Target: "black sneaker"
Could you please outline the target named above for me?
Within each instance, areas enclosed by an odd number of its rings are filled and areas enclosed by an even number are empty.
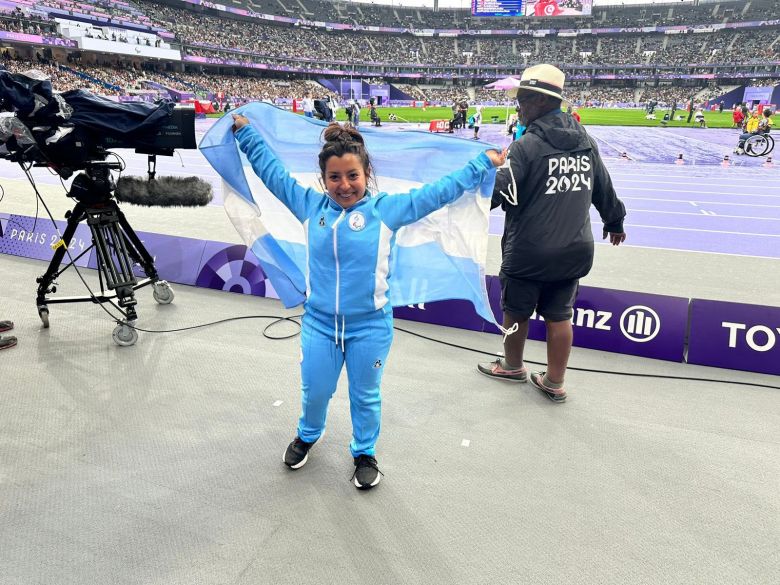
[[[289,444],[284,454],[283,459],[284,464],[293,469],[299,469],[307,462],[308,456],[308,452],[315,443],[307,443],[296,436],[294,440]]]
[[[368,490],[375,486],[381,481],[382,475],[378,468],[377,460],[371,456],[364,454],[354,458],[354,464],[356,468],[351,479],[356,487],[361,490]]]

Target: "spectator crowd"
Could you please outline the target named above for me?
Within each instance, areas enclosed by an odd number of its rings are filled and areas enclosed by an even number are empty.
[[[364,34],[299,27],[281,26],[254,19],[217,18],[165,5],[143,2],[147,12],[157,25],[172,31],[190,54],[231,60],[243,63],[261,62],[263,58],[304,59],[350,64],[382,63],[441,66],[470,65],[531,65],[542,61],[561,65],[594,64],[611,65],[632,64],[680,64],[704,63],[760,62],[780,59],[780,43],[773,42],[780,36],[780,29],[711,32],[693,35],[633,34],[592,37],[523,36],[501,37],[421,37],[410,35]]]
[[[263,99],[280,102],[302,97],[309,89],[324,96],[328,92],[314,82],[295,79],[294,74],[274,74],[283,79],[271,79],[254,65],[271,63],[306,70],[336,66],[373,65],[399,69],[404,66],[432,67],[431,73],[462,64],[478,69],[483,66],[482,78],[496,78],[490,66],[501,65],[524,67],[544,61],[577,68],[569,73],[574,102],[598,104],[683,103],[702,88],[681,88],[665,81],[657,87],[599,85],[598,73],[603,70],[617,78],[637,76],[638,72],[674,82],[681,74],[709,74],[717,64],[718,70],[746,78],[762,72],[779,73],[773,62],[780,61],[780,30],[777,26],[675,35],[636,32],[594,36],[518,35],[507,37],[480,35],[441,37],[323,30],[303,22],[295,27],[253,18],[226,17],[225,13],[206,10],[198,12],[146,0],[110,2],[106,0],[41,0],[35,5],[75,10],[118,23],[132,22],[146,28],[153,39],[157,31],[172,31],[185,57],[205,58],[207,64],[191,63],[173,66],[106,55],[83,57],[79,51],[71,51],[56,64],[49,49],[36,53],[33,61],[20,64],[17,58],[30,58],[30,51],[5,50],[4,59],[12,71],[34,65],[47,71],[59,91],[82,87],[98,93],[113,95],[147,91],[158,86],[205,96],[219,91],[240,101]],[[403,23],[406,29],[436,27],[487,28],[495,22],[468,17],[465,11],[416,9],[372,4],[337,3],[315,0],[242,0],[249,11],[365,25]],[[613,7],[603,13],[596,9],[600,27],[661,24],[722,22],[777,17],[780,13],[780,0],[771,0],[741,8],[734,2],[721,2],[703,9],[686,5],[665,7],[660,17],[655,6]],[[0,25],[7,31],[58,37],[58,24],[39,10],[32,11],[17,8],[0,8]],[[446,103],[462,99],[465,89],[456,85],[437,86],[410,84],[401,88],[412,99]],[[477,89],[478,101],[502,103],[504,94]],[[507,20],[504,28],[541,26],[536,19]],[[566,20],[593,27],[593,20],[562,18],[554,20],[559,27]],[[699,99],[717,98],[721,88],[711,87]],[[121,27],[118,35],[106,39],[122,41]],[[773,83],[770,77],[758,80],[761,84]],[[678,66],[676,70],[652,68]]]
[[[730,0],[714,3],[688,4],[656,3],[648,0],[645,6],[621,6],[617,0],[606,6],[593,6],[592,16],[557,16],[553,25],[549,19],[501,18],[501,29],[561,28],[590,28],[597,22],[599,27],[616,28],[687,25],[692,24],[715,24],[739,21],[759,21],[778,18],[780,14],[780,0],[764,0],[747,3],[742,0]],[[327,0],[231,0],[233,4],[256,13],[299,18],[305,21],[333,22],[353,25],[390,27],[415,30],[424,29],[454,29],[475,30],[497,28],[495,19],[472,17],[469,4],[462,8],[433,8],[405,7],[396,2],[372,3],[334,2]],[[560,6],[581,10],[580,0],[558,0]],[[143,0],[142,5],[147,6],[149,0]]]

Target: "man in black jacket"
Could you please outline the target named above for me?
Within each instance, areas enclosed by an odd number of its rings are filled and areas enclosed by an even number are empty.
[[[503,327],[514,332],[504,338],[504,358],[477,366],[480,372],[490,377],[519,382],[529,381],[555,402],[562,402],[567,398],[563,383],[573,338],[571,318],[580,278],[589,273],[593,262],[594,246],[589,214],[591,203],[597,208],[604,223],[603,237],[617,246],[627,238],[622,228],[626,209],[617,197],[609,175],[601,159],[595,142],[576,120],[560,111],[565,74],[554,66],[543,64],[526,69],[522,75],[517,97],[519,121],[528,128],[509,148],[509,167],[500,169],[495,184],[492,207],[502,206],[506,213],[502,247],[501,271]],[[523,364],[523,352],[528,330],[528,321],[534,312],[544,318],[547,330],[547,372],[529,373]]]
[[[327,122],[330,122],[332,117],[332,111],[330,108],[326,99],[315,99],[313,103],[314,107],[314,116]]]

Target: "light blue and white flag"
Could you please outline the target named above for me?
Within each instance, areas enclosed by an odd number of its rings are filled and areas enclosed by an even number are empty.
[[[471,301],[480,317],[495,323],[485,287],[485,266],[487,254],[490,206],[495,174],[490,172],[479,188],[466,193],[455,202],[398,231],[390,274],[390,302],[395,307],[451,299]],[[240,152],[232,132],[233,117],[227,114],[209,130],[200,143],[201,152],[223,179],[224,205],[228,215],[244,241],[257,257],[279,297],[287,308],[305,301],[306,250],[303,225],[267,189],[255,174],[244,154]],[[412,188],[434,181],[462,167],[491,145],[421,132],[388,132],[368,128],[361,131],[371,158],[379,191],[390,193],[408,192]],[[317,156],[323,144],[321,134],[327,123],[293,114],[264,103],[252,103],[230,112],[246,116],[284,167],[301,185],[324,191]]]

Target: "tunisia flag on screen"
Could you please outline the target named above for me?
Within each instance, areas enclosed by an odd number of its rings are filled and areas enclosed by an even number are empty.
[[[560,8],[555,0],[538,0],[535,6],[534,11],[535,16],[557,16],[563,12]]]

